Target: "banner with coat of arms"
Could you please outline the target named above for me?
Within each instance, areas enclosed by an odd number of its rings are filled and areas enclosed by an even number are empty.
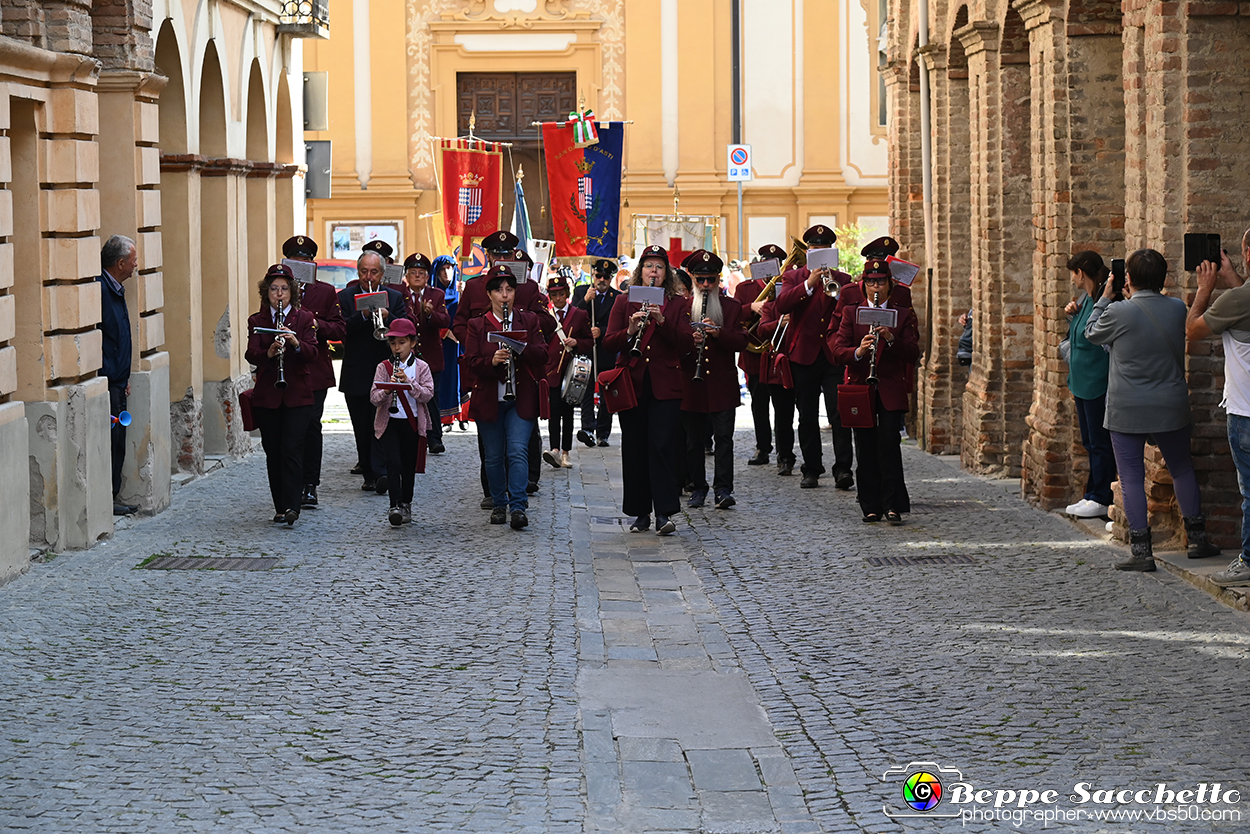
[[[502,155],[499,145],[477,140],[458,140],[443,139],[440,144],[443,215],[449,240],[480,238],[499,230],[502,192]],[[465,252],[469,248],[462,243]]]
[[[555,255],[559,257],[582,256],[613,258],[618,256],[618,240],[624,122],[613,122],[598,126],[596,143],[579,147],[586,138],[575,121],[564,123],[545,123],[542,130],[555,242]]]

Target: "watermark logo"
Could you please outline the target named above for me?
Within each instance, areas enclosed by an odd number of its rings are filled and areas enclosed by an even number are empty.
[[[938,810],[945,794],[944,783],[949,785],[963,781],[962,773],[957,769],[944,767],[935,762],[912,762],[904,766],[891,768],[882,775],[882,781],[895,783],[901,803],[893,807],[889,804],[883,805],[883,813],[892,818],[950,818],[958,816],[958,810]]]

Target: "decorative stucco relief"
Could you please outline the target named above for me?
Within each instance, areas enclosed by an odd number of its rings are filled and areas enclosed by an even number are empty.
[[[406,8],[406,43],[408,86],[410,177],[418,188],[435,188],[435,162],[431,140],[434,135],[431,84],[431,45],[433,38],[428,24],[433,20],[497,25],[500,30],[522,30],[531,28],[537,23],[583,20],[599,20],[598,43],[600,48],[602,89],[595,111],[599,119],[623,118],[624,0],[463,0],[408,0]]]

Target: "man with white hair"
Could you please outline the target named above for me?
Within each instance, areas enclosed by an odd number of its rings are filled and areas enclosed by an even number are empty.
[[[110,413],[115,418],[125,411],[130,390],[129,382],[132,358],[132,336],[123,283],[133,275],[137,267],[137,246],[131,238],[114,234],[106,242],[101,252],[101,273],[96,279],[101,285],[102,375],[109,379]],[[126,504],[120,499],[121,476],[125,455],[126,427],[119,420],[112,424],[111,435],[113,508],[114,515],[127,515],[138,511],[138,507]]]

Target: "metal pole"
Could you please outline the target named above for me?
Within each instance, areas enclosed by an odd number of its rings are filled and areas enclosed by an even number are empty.
[[[741,61],[741,0],[731,0],[731,42],[732,50],[731,57],[733,78],[732,87],[732,144],[742,144]],[[737,255],[739,260],[743,259],[743,182],[737,181],[737,226],[738,230]]]
[[[738,231],[737,251],[739,260],[744,260],[743,247],[743,186],[742,181],[737,181],[737,188]]]

